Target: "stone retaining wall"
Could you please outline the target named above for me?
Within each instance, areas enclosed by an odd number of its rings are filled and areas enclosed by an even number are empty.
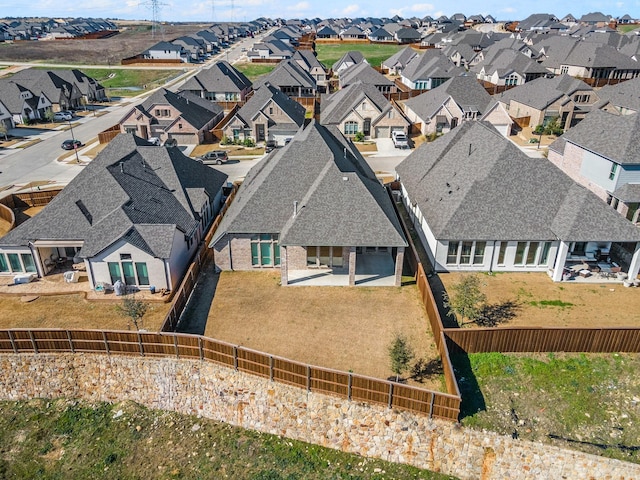
[[[640,466],[508,437],[464,428],[450,422],[433,420],[406,412],[390,410],[383,406],[363,404],[303,390],[239,372],[207,362],[161,358],[75,354],[0,354],[0,400],[21,400],[37,397],[52,398],[63,397],[112,402],[131,400],[152,408],[196,415],[263,432],[280,435],[324,446],[446,473],[465,479],[603,479],[640,479]]]

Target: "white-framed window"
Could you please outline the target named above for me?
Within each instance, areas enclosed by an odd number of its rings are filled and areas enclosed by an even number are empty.
[[[150,283],[148,271],[146,262],[132,262],[130,254],[120,254],[120,262],[107,262],[111,283],[114,284],[117,280],[121,280],[126,285],[149,285]]]
[[[37,271],[33,257],[31,253],[0,253],[0,272],[7,273],[21,273],[25,272],[30,273],[35,273]]]
[[[260,234],[252,236],[251,241],[251,247],[252,267],[272,267],[280,265],[280,249],[277,234]]]
[[[310,268],[342,268],[344,263],[343,258],[343,247],[339,246],[327,247],[329,246],[307,246],[307,266]]]
[[[346,121],[344,125],[344,134],[347,135],[355,135],[358,131],[358,123],[353,121]]]
[[[613,180],[615,179],[618,168],[618,164],[617,163],[613,163],[612,162],[611,167],[609,174],[609,180]]]
[[[522,266],[527,265],[527,266],[546,265],[549,259],[549,254],[551,246],[551,242],[529,241],[531,242],[517,242],[515,258],[514,259],[514,265]]]
[[[447,259],[446,263],[449,265],[480,265],[484,264],[484,259],[486,247],[486,241],[450,241],[448,245]]]

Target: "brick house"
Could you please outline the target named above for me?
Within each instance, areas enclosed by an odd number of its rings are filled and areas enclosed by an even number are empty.
[[[295,283],[298,278],[331,275],[348,276],[348,285],[366,284],[365,275],[369,280],[384,277],[389,279],[388,285],[400,286],[405,248],[407,244],[389,196],[356,148],[334,127],[324,127],[314,121],[295,135],[289,144],[267,156],[249,172],[210,244],[214,251],[216,267],[223,270],[247,270],[280,269],[282,286]]]

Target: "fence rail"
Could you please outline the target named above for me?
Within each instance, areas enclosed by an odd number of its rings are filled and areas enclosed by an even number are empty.
[[[308,391],[332,395],[355,401],[374,403],[443,419],[457,420],[460,407],[460,397],[388,381],[301,363],[201,336],[182,334],[158,332],[38,329],[16,329],[12,330],[0,330],[0,353],[91,353],[113,355],[127,355],[157,357],[170,357],[208,361],[277,382],[303,388]]]

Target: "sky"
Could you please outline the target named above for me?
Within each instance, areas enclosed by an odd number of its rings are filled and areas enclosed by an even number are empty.
[[[384,0],[325,0],[321,2],[310,0],[215,0],[197,1],[157,0],[159,10],[158,19],[165,22],[197,21],[202,22],[225,21],[249,21],[259,17],[301,18],[360,17],[391,17],[397,14],[403,18],[448,15],[462,13],[468,16],[475,14],[491,15],[498,20],[515,20],[522,19],[533,13],[552,13],[560,18],[570,13],[578,18],[584,14],[597,11],[616,17],[629,13],[634,18],[640,18],[640,0],[607,1],[585,0],[570,0],[562,2],[548,0],[526,1],[487,0],[480,2],[469,0],[427,3],[400,2]],[[134,19],[153,19],[151,0],[95,0],[78,4],[76,0],[32,0],[24,3],[13,0],[0,0],[0,17],[84,17]]]

